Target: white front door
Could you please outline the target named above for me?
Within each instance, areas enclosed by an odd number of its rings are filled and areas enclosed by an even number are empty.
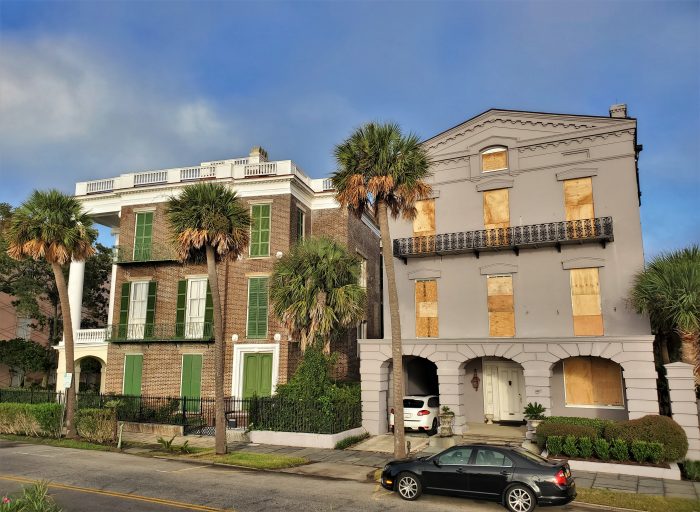
[[[147,312],[148,288],[150,282],[132,282],[131,289],[128,321],[127,338],[132,339],[144,339],[145,327]]]
[[[523,404],[524,380],[522,368],[518,365],[510,362],[490,361],[484,361],[483,366],[484,386],[483,384],[485,414],[493,414],[494,421],[523,421]]]
[[[207,278],[193,279],[188,280],[186,319],[185,337],[191,339],[202,339],[203,333],[206,303]]]

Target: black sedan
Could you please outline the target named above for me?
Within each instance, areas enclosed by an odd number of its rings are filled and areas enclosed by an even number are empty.
[[[380,483],[384,488],[397,491],[404,500],[415,500],[424,492],[498,501],[512,512],[530,512],[538,505],[565,505],[576,497],[575,483],[568,464],[563,461],[550,461],[519,447],[488,445],[458,445],[432,456],[393,461],[384,466]]]

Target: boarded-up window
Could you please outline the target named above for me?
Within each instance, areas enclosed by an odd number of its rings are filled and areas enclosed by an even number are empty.
[[[417,248],[417,252],[430,252],[434,251],[435,241],[434,237],[435,233],[435,203],[434,199],[420,200],[415,203],[416,209],[416,215],[413,221],[413,237],[420,237],[416,239]]]
[[[508,169],[507,148],[498,147],[489,149],[483,152],[481,156],[482,158],[482,171],[484,172]]]
[[[510,223],[509,208],[509,189],[500,189],[485,191],[483,194],[483,207],[484,225],[486,232],[486,243],[490,245],[501,245],[509,243],[509,232],[508,228]]]
[[[487,276],[487,283],[489,324],[489,336],[494,337],[511,337],[515,336],[515,326],[512,275],[505,276]]]
[[[570,269],[570,278],[574,331],[574,336],[602,336],[604,332],[600,295],[599,276],[598,268]]]
[[[565,212],[567,221],[577,221],[571,222],[568,226],[568,236],[571,238],[580,238],[593,235],[594,222],[591,220],[595,218],[592,187],[592,178],[588,177],[585,178],[564,180]]]
[[[416,327],[416,337],[422,338],[425,337],[438,337],[438,310],[437,287],[437,281],[433,280],[416,281],[415,286]]]
[[[610,360],[594,357],[573,357],[563,361],[566,398],[566,405],[571,406],[579,405],[598,406],[623,406],[623,397],[621,369],[618,364]]]

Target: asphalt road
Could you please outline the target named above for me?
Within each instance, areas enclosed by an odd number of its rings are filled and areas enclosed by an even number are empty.
[[[260,511],[308,512],[377,511],[441,511],[500,512],[504,510],[499,504],[446,497],[425,495],[415,502],[406,502],[375,484],[278,473],[227,468],[108,452],[101,452],[25,444],[0,440],[0,495],[17,492],[21,486],[36,480],[50,480],[50,492],[66,512],[88,512],[132,511],[136,512],[197,510],[204,511],[232,510],[237,512]],[[546,510],[571,512],[585,510],[574,505]]]

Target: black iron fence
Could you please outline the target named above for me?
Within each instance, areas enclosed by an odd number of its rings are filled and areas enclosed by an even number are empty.
[[[361,406],[359,402],[303,401],[284,399],[277,397],[257,397],[246,399],[225,397],[226,428],[235,428],[328,434],[333,434],[361,426]],[[165,397],[80,393],[76,396],[78,408],[96,408],[115,407],[118,421],[175,425],[182,426],[185,434],[213,435],[215,430],[215,398]],[[30,390],[0,389],[0,402],[32,403],[63,402],[63,393],[41,390]]]
[[[393,244],[393,255],[398,258],[486,251],[490,250],[513,249],[571,243],[594,242],[604,243],[613,240],[613,226],[612,217],[601,217],[601,218],[556,222],[491,229],[442,234],[428,236],[394,239]]]

